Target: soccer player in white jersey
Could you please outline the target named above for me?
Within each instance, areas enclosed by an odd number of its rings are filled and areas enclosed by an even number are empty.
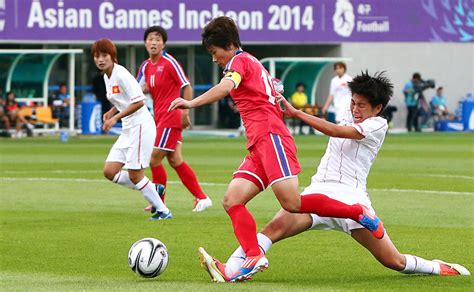
[[[353,79],[346,72],[347,68],[345,62],[338,62],[334,64],[334,71],[336,75],[331,81],[330,86],[330,92],[325,104],[322,109],[323,114],[329,111],[334,112],[335,116],[335,122],[339,124],[347,114],[351,101],[352,96],[348,84]]]
[[[149,165],[156,134],[154,121],[144,102],[145,97],[140,86],[134,77],[122,66],[117,63],[117,53],[115,45],[108,39],[100,39],[93,44],[91,51],[94,61],[98,69],[104,73],[104,78],[107,94],[107,99],[112,103],[113,107],[103,115],[103,131],[108,132],[118,121],[122,120],[122,133],[112,147],[106,160],[103,172],[105,177],[113,182],[142,192],[145,199],[156,208],[156,212],[150,219],[156,220],[173,218],[171,212],[162,202],[152,182],[144,175],[144,171]],[[123,170],[125,167],[128,171]]]
[[[349,115],[338,125],[333,124],[295,109],[281,95],[279,101],[285,106],[284,114],[288,117],[297,118],[330,137],[327,148],[316,173],[312,178],[311,183],[301,195],[320,193],[346,204],[362,204],[373,210],[370,200],[366,191],[366,180],[373,162],[383,143],[387,130],[387,121],[378,115],[387,104],[393,92],[393,85],[382,73],[371,76],[366,72],[356,77],[349,84],[352,95]],[[350,219],[326,217],[321,217],[314,214],[300,214],[290,213],[282,209],[275,216],[257,236],[258,242],[262,252],[266,253],[275,242],[290,237],[308,230],[339,230],[351,235],[356,241],[370,251],[379,262],[388,268],[407,274],[429,274],[445,276],[452,275],[470,275],[469,271],[460,265],[447,263],[437,260],[426,260],[419,257],[407,254],[401,254],[394,245],[386,232],[382,239],[377,239],[366,229],[356,222]],[[202,266],[210,274],[212,281],[223,282],[229,281],[228,275],[235,273],[245,259],[245,254],[240,246],[231,256],[225,265],[210,256],[203,248],[199,248]]]

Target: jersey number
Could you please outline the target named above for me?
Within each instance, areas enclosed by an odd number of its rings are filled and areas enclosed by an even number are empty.
[[[272,90],[274,90],[273,85],[272,79],[270,75],[268,75],[266,71],[262,69],[261,76],[262,79],[264,84],[266,93],[268,97],[268,101],[272,104],[275,105],[275,99],[276,99],[272,94]]]
[[[154,87],[155,85],[155,75],[154,74],[150,76],[150,87]]]

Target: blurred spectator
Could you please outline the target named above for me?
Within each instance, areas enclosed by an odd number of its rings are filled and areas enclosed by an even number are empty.
[[[413,127],[415,128],[415,131],[421,131],[419,126],[418,119],[419,114],[418,111],[418,95],[415,90],[416,83],[421,82],[421,75],[418,73],[414,73],[411,80],[408,81],[405,85],[403,91],[405,98],[405,103],[407,107],[407,112],[406,127],[409,132],[412,131]]]
[[[443,87],[439,86],[441,87],[438,87],[436,93],[432,98],[430,103],[435,120],[447,119],[451,120],[454,119],[454,115],[448,110],[447,106],[447,102],[445,97],[443,94]]]
[[[9,124],[8,129],[12,124],[16,124],[16,133],[14,137],[19,138],[23,137],[23,132],[22,130],[24,126],[28,136],[32,136],[32,131],[34,127],[29,122],[26,118],[19,114],[21,108],[19,104],[15,100],[15,95],[11,90],[7,95],[5,106],[6,115],[9,120]]]
[[[418,113],[419,123],[421,128],[426,128],[428,127],[428,123],[431,116],[431,110],[430,106],[422,93],[418,93]]]
[[[61,83],[58,92],[53,97],[51,101],[51,105],[53,110],[53,117],[59,119],[60,127],[69,127],[70,103],[70,96],[68,93],[68,89],[65,83]]]
[[[10,120],[7,113],[6,108],[5,101],[1,96],[0,98],[0,129],[2,129],[2,131],[0,131],[0,136],[5,137],[10,137],[10,135],[9,131],[11,127]]]
[[[334,63],[334,71],[336,75],[331,81],[330,92],[328,97],[322,109],[322,112],[325,116],[327,112],[333,112],[335,115],[335,122],[338,123],[343,119],[346,113],[349,109],[352,96],[348,86],[348,82],[352,81],[352,77],[349,76],[346,72],[347,68],[345,63],[341,62]]]
[[[386,119],[388,124],[389,128],[392,128],[393,126],[393,122],[392,122],[394,114],[397,110],[397,106],[387,105],[380,115],[381,116]]]
[[[298,83],[296,86],[296,91],[292,94],[291,99],[291,103],[295,108],[300,110],[305,111],[305,108],[308,107],[308,98],[305,92],[305,85],[302,83]],[[302,120],[293,119],[293,124],[294,134],[297,134],[296,130],[296,126],[295,123],[298,122],[299,124],[299,129],[298,133],[301,134],[304,123]]]
[[[308,98],[305,92],[305,85],[302,83],[298,83],[296,86],[296,91],[292,94],[291,98],[291,102],[294,107],[301,110],[302,109],[307,105],[308,99]]]

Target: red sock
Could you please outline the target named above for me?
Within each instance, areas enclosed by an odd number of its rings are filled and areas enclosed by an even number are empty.
[[[247,257],[259,255],[261,253],[259,248],[258,241],[256,235],[256,223],[253,217],[243,204],[239,204],[233,206],[227,210],[227,212],[231,219],[233,224],[234,232],[237,238]]]
[[[201,189],[201,188],[197,180],[197,178],[193,170],[186,162],[182,162],[180,165],[175,168],[176,171],[180,179],[185,186],[193,195],[195,197],[198,199],[204,199],[207,197],[206,196]]]
[[[339,201],[332,199],[325,195],[319,194],[311,194],[307,195],[301,196],[301,202],[300,213],[313,213],[319,216],[324,217],[347,218],[357,221],[359,216],[362,212],[362,208],[358,205],[348,205]]]
[[[160,166],[155,167],[151,167],[152,177],[152,182],[155,184],[160,184],[164,186],[166,189],[167,179],[167,175],[164,167],[163,164],[158,165]],[[163,195],[162,199],[164,202],[166,192]]]
[[[166,187],[167,181],[167,175],[164,167],[163,164],[158,165],[160,166],[155,167],[151,167],[152,177],[152,182],[155,184],[160,184]]]

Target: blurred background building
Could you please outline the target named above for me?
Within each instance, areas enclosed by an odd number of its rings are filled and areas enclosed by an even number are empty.
[[[143,43],[143,32],[148,26],[159,25],[167,29],[169,37],[167,50],[181,62],[194,88],[196,97],[220,80],[220,69],[213,65],[210,57],[201,44],[200,34],[203,26],[214,17],[225,14],[235,19],[240,29],[243,49],[262,59],[272,57],[302,57],[343,58],[347,60],[348,74],[354,76],[366,68],[371,72],[386,70],[395,85],[395,93],[391,104],[400,108],[393,120],[395,126],[403,127],[405,122],[403,87],[415,71],[421,73],[422,78],[433,79],[444,88],[449,107],[454,109],[461,98],[474,89],[474,3],[470,0],[243,0],[238,1],[114,0],[107,1],[97,0],[80,1],[66,0],[0,0],[0,49],[82,49],[82,53],[76,53],[72,60],[69,54],[59,52],[53,55],[12,53],[0,53],[0,88],[2,96],[12,89],[23,102],[33,98],[51,97],[58,91],[60,83],[70,84],[70,60],[74,62],[74,88],[69,90],[78,104],[93,88],[99,74],[90,55],[90,45],[99,38],[111,38],[118,46],[118,61],[135,74],[140,64],[147,56]],[[330,81],[333,76],[332,61],[319,64],[314,87],[307,86],[311,104],[323,104],[329,92]],[[206,127],[217,127],[219,106],[216,104],[193,110],[192,117],[194,125]],[[308,77],[306,70],[297,70],[295,79]],[[292,84],[285,84],[288,98],[294,89]],[[430,97],[436,92],[429,88],[426,95]],[[284,69],[275,71],[277,79]],[[42,87],[47,85],[47,93]]]

